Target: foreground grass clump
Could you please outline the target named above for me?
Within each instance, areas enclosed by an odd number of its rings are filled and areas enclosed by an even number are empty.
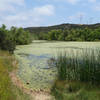
[[[100,50],[82,50],[82,51],[75,53],[74,54],[74,50],[69,57],[66,52],[64,55],[62,54],[59,55],[56,61],[56,66],[58,69],[58,76],[59,80],[64,80],[75,81],[88,82],[94,84],[99,84],[100,82]]]
[[[9,73],[16,68],[16,65],[13,65],[13,63],[15,60],[15,58],[8,53],[3,51],[0,51],[0,100],[30,100],[30,97],[22,92],[22,91],[15,86],[13,84],[11,81],[10,76],[9,78]]]
[[[100,50],[94,50],[86,49],[88,50],[83,50],[79,52],[75,53],[74,51],[70,53],[72,54],[70,55],[66,53],[62,54],[63,53],[59,54],[59,55],[56,60],[56,66],[58,70],[58,79],[55,83],[52,89],[52,92],[55,96],[57,100],[100,100]]]
[[[82,83],[78,81],[79,82],[74,82],[70,81],[72,82],[67,81],[69,82],[65,81],[61,81],[57,80],[55,83],[55,84],[52,89],[52,94],[55,96],[56,100],[100,100],[100,86],[97,86],[86,83]]]

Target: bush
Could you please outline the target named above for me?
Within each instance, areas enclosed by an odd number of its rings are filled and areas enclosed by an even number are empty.
[[[23,45],[31,43],[32,41],[30,34],[28,31],[24,31],[24,29],[22,28],[17,28],[13,27],[9,30],[7,30],[5,25],[2,25],[1,29],[0,27],[0,49],[10,51],[8,52],[13,53],[16,47],[16,45],[21,45],[25,44]]]

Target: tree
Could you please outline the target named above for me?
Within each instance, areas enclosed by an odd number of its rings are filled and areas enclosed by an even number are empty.
[[[61,33],[62,35],[62,30],[53,30],[49,32],[48,33],[48,40],[60,40],[58,38]]]
[[[1,29],[0,27],[0,49],[9,51],[10,53],[14,53],[15,47],[16,49],[16,44],[21,45],[31,43],[32,40],[29,32],[28,31],[24,31],[24,29],[22,28],[11,27],[11,29],[9,30],[7,30],[5,25],[2,25]]]

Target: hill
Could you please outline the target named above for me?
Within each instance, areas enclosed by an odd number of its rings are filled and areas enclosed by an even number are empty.
[[[43,27],[32,27],[24,28],[24,29],[29,31],[31,33],[35,34],[46,33],[52,30],[63,29],[61,30],[68,29],[83,29],[87,27],[94,29],[100,27],[100,23],[92,24],[82,24],[84,25],[78,24],[72,24],[66,23],[68,24],[63,24],[51,26]]]

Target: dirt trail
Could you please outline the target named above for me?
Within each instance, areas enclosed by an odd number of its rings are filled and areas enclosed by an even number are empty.
[[[46,93],[42,91],[38,92],[33,91],[30,89],[25,88],[23,83],[21,81],[16,75],[16,70],[12,72],[11,71],[10,76],[12,81],[14,85],[15,85],[19,88],[24,92],[30,95],[31,95],[32,99],[33,100],[55,100],[51,98],[53,97],[48,93],[46,91]]]

